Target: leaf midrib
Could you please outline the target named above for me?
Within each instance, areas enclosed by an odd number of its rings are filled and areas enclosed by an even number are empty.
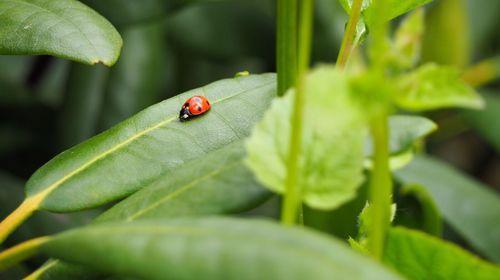
[[[30,199],[36,208],[40,205],[44,198],[48,195],[59,186],[72,177],[77,174],[81,172],[101,159],[125,146],[144,135],[151,131],[152,131],[169,123],[177,118],[174,116],[166,119],[133,135],[129,138],[123,141],[100,154],[96,156],[80,166],[50,185],[42,191],[37,193],[33,195]],[[242,91],[230,96],[224,97],[218,100],[213,101],[212,104],[216,104],[225,100],[232,98],[249,91],[253,91],[269,85],[275,82],[269,82],[260,86]]]

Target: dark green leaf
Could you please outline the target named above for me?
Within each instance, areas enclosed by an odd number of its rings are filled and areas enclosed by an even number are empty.
[[[166,221],[157,220],[132,222],[127,224],[103,224],[75,230],[56,236],[42,248],[48,255],[72,262],[86,265],[97,270],[125,276],[138,277],[144,279],[281,279],[330,279],[334,276],[339,279],[399,279],[398,276],[380,266],[366,257],[358,254],[336,240],[305,229],[283,227],[268,221],[214,218],[210,219],[181,219]]]
[[[440,237],[442,233],[442,218],[437,206],[432,197],[429,193],[423,186],[416,184],[403,185],[400,192],[404,195],[413,195],[417,198],[419,202],[421,207],[422,216],[422,230],[429,234],[431,234]]]
[[[500,120],[500,97],[497,92],[484,92],[482,95],[485,101],[486,106],[485,106],[484,110],[476,111],[472,111],[472,110],[464,112],[466,118],[477,131],[500,153],[500,122],[497,120]]]
[[[122,42],[119,34],[109,22],[94,11],[77,1],[73,0],[44,1],[39,0],[2,0],[0,4],[0,54],[26,54],[31,55],[48,54],[89,64],[102,63],[106,65],[113,65],[118,58]]]
[[[353,198],[356,194],[356,190],[363,180],[363,142],[365,135],[365,117],[361,109],[351,96],[346,76],[341,72],[330,66],[324,66],[313,71],[306,77],[304,122],[302,136],[302,144],[299,155],[300,174],[298,176],[298,183],[301,190],[302,200],[310,207],[322,209],[333,209]],[[260,182],[275,192],[283,193],[285,189],[286,170],[289,148],[289,141],[291,126],[291,118],[294,92],[290,91],[284,97],[275,99],[263,118],[256,126],[247,142],[248,158],[247,162]]]
[[[480,183],[475,181],[447,165],[433,158],[424,156],[415,157],[411,164],[396,173],[397,178],[406,184],[411,184],[415,183],[425,187],[436,203],[439,210],[448,223],[467,240],[475,248],[483,253],[496,262],[500,262],[500,220],[500,199],[498,195]]]
[[[244,155],[245,157],[243,143],[239,141],[197,159],[193,162],[188,163],[164,176],[159,178],[154,182],[116,205],[107,211],[97,219],[98,222],[107,221],[128,221],[158,217],[172,217],[232,213],[249,209],[270,196],[269,192],[257,183],[252,174],[243,163]]]
[[[153,20],[151,19],[160,18],[175,5],[180,1],[176,0],[172,1],[158,0],[143,0],[139,1],[133,0],[83,0],[81,1],[91,7],[101,14],[114,24],[117,25],[136,24]]]
[[[164,26],[163,22],[154,22],[146,24],[131,26],[122,32],[124,45],[120,59],[116,65],[111,69],[108,83],[106,87],[106,95],[104,101],[102,113],[100,121],[100,128],[106,129],[129,117],[148,106],[157,102],[161,99],[165,77],[169,75],[165,70],[166,65],[165,48],[166,48]]]
[[[27,198],[35,209],[42,209],[52,211],[74,211],[97,206],[129,195],[181,164],[224,146],[249,134],[251,127],[261,116],[275,94],[275,74],[263,74],[222,80],[198,89],[190,91],[152,106],[109,130],[59,155],[38,170],[29,180],[26,187]],[[178,113],[183,102],[192,95],[204,95],[212,102],[212,110],[193,120],[181,123],[178,119]]]
[[[485,280],[489,279],[493,280],[498,278],[500,274],[500,267],[491,264],[484,261],[455,245],[417,231],[398,227],[390,229],[384,257],[384,261],[401,273],[410,279],[447,279],[462,280],[472,279]]]

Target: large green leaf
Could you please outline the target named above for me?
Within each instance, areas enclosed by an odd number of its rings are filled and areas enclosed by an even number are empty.
[[[325,66],[315,70],[306,78],[304,123],[299,158],[300,173],[298,177],[302,198],[307,205],[315,208],[332,209],[351,199],[355,196],[357,188],[363,180],[363,142],[365,134],[364,115],[357,103],[352,99],[346,75],[333,67]],[[259,181],[275,192],[283,193],[285,188],[286,168],[288,158],[292,108],[294,91],[290,91],[284,97],[275,99],[263,118],[256,126],[247,142],[248,158],[247,163],[254,172]]]
[[[469,279],[485,280],[489,279],[494,280],[500,276],[500,267],[486,262],[455,245],[441,240],[418,231],[402,228],[392,228],[389,232],[384,258],[384,261],[409,279],[431,279],[435,280],[444,279],[464,280]]]
[[[484,106],[484,102],[479,94],[475,92],[473,88],[467,85],[464,81],[460,80],[458,70],[452,67],[445,66],[441,66],[432,63],[424,65],[412,72],[403,76],[398,80],[399,92],[394,98],[397,105],[405,109],[416,111],[428,110],[452,107],[461,107],[466,108],[479,109]]]
[[[109,221],[128,221],[158,217],[172,217],[229,213],[237,212],[251,208],[264,199],[269,197],[269,192],[255,181],[253,175],[243,163],[245,154],[242,142],[238,141],[198,159],[191,163],[186,164],[160,178],[150,185],[119,203],[101,215],[97,220],[98,222]]]
[[[368,258],[354,252],[340,242],[309,230],[296,228],[287,228],[268,221],[213,218],[209,219],[176,219],[169,221],[154,220],[133,222],[126,224],[103,224],[70,231],[57,236],[43,246],[42,250],[51,256],[75,263],[83,264],[103,272],[146,279],[307,279],[330,279],[334,277],[340,279],[400,279],[396,275],[373,262]]]
[[[148,106],[157,102],[161,99],[165,77],[169,75],[165,70],[167,61],[165,55],[165,35],[164,24],[161,20],[151,23],[131,26],[122,32],[124,45],[120,59],[116,65],[111,69],[108,83],[106,86],[106,94],[104,99],[103,110],[100,117],[100,128],[106,129],[129,117]]]
[[[500,199],[498,195],[487,187],[475,181],[440,161],[426,156],[419,156],[414,159],[411,164],[396,173],[398,179],[407,184],[411,184],[416,183],[426,188],[436,203],[438,208],[448,223],[467,240],[475,248],[483,253],[496,262],[500,262],[500,218]]]
[[[122,42],[119,34],[109,22],[94,11],[77,1],[71,0],[46,1],[42,0],[2,0],[0,4],[0,54],[27,54],[31,55],[48,54],[89,64],[102,63],[106,65],[111,65],[115,63],[119,55]]]
[[[57,156],[42,167],[31,177],[26,186],[27,199],[32,208],[59,212],[79,210],[97,206],[129,195],[155,179],[185,162],[189,161],[246,136],[255,122],[260,118],[275,94],[275,74],[263,74],[218,81],[198,89],[192,90],[152,106],[109,130]],[[178,113],[183,102],[192,95],[204,95],[212,102],[212,109],[206,114],[188,122],[179,122]]]
[[[464,114],[467,120],[473,127],[476,130],[497,150],[497,153],[500,153],[500,122],[497,120],[500,120],[500,97],[497,92],[483,92],[482,96],[483,96],[486,105],[484,110],[476,111],[471,110],[464,112]]]
[[[384,20],[388,21],[392,19],[410,11],[418,7],[427,3],[431,2],[433,0],[390,0],[385,4],[388,8],[384,15],[385,16]],[[373,11],[372,4],[373,0],[363,0],[361,9],[363,17],[370,27],[377,16]],[[350,14],[350,12],[353,0],[339,0],[342,6],[347,13]]]

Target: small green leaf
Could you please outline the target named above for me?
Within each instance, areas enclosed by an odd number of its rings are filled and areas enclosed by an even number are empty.
[[[98,206],[129,195],[181,164],[224,146],[248,135],[252,126],[261,116],[275,94],[275,74],[265,74],[222,80],[198,89],[192,90],[152,106],[109,130],[91,139],[60,154],[43,166],[31,177],[26,186],[27,199],[33,208],[59,212],[74,211]],[[188,122],[179,122],[178,113],[183,101],[194,95],[204,95],[212,102],[212,109],[206,114]]]
[[[473,89],[460,79],[458,71],[452,67],[444,66],[439,66],[432,64],[427,64],[408,74],[401,77],[398,82],[400,88],[398,95],[394,96],[396,104],[402,108],[414,111],[418,111],[436,109],[451,107],[461,107],[466,108],[479,109],[483,107],[484,103],[480,96]]]
[[[500,267],[482,260],[454,244],[446,242],[442,240],[425,234],[421,232],[400,227],[390,229],[387,242],[384,258],[384,262],[410,279],[472,279],[491,280],[498,279],[500,272]]]
[[[47,54],[69,59],[88,64],[102,63],[109,66],[114,64],[118,58],[122,44],[121,37],[112,25],[105,19],[91,9],[77,1],[73,0],[44,1],[40,0],[2,0],[0,4],[0,48],[0,54],[26,54],[30,55]]]
[[[385,14],[386,18],[383,20],[388,21],[399,16],[408,12],[418,7],[428,3],[433,0],[388,0],[386,5],[389,9]],[[372,7],[371,7],[373,0],[363,0],[361,9],[363,17],[369,26],[372,26],[374,19],[377,15],[373,14]],[[353,0],[339,0],[341,4],[345,11],[349,14],[351,9]]]
[[[248,169],[242,162],[245,156],[243,142],[239,141],[197,159],[193,163],[188,163],[164,176],[159,178],[154,182],[116,205],[101,215],[97,220],[98,222],[109,221],[128,221],[160,217],[172,217],[232,213],[250,209],[260,202],[269,197],[269,192],[257,183]]]
[[[424,32],[424,14],[422,9],[417,9],[412,13],[405,17],[404,21],[400,25],[396,31],[395,34],[393,46],[396,57],[396,62],[404,69],[408,69],[414,67],[420,58],[422,36]]]
[[[334,239],[303,228],[286,228],[269,221],[228,219],[224,218],[194,219],[180,219],[137,221],[125,224],[102,224],[83,228],[57,235],[46,243],[42,248],[49,256],[61,258],[63,260],[85,265],[96,270],[118,275],[136,277],[144,279],[271,279],[277,280],[310,279],[331,279],[333,274],[337,279],[400,279],[398,276],[374,262],[369,258],[356,253],[340,242]]]
[[[364,116],[357,104],[352,100],[345,74],[332,67],[321,67],[311,73],[306,79],[303,139],[299,157],[300,172],[298,179],[304,202],[313,208],[332,209],[351,199],[355,196],[357,188],[363,180],[362,170],[363,166],[363,142],[365,134]],[[284,191],[290,132],[290,122],[294,92],[292,91],[281,98],[276,98],[262,120],[257,125],[247,143],[248,157],[247,163],[254,172],[258,180],[273,191],[280,193]]]
[[[370,214],[372,208],[368,201],[367,201],[358,218],[358,245],[363,246],[367,250],[366,246],[370,233],[369,231],[372,227],[373,229],[371,217],[374,215]],[[395,217],[397,207],[395,203],[392,203],[390,211],[390,219],[389,223],[391,224]]]
[[[430,157],[420,156],[414,159],[408,166],[403,169],[396,172],[396,177],[405,184],[418,184],[424,187],[432,197],[445,220],[475,248],[496,262],[500,262],[500,217],[500,199],[498,195],[487,187],[477,182],[442,162]]]
[[[436,130],[437,126],[433,121],[424,117],[417,116],[397,115],[389,116],[389,121],[390,135],[389,140],[390,154],[393,155],[402,153],[412,148],[417,141],[425,137]],[[373,144],[371,138],[367,138],[365,142],[365,156],[371,157],[373,154]]]

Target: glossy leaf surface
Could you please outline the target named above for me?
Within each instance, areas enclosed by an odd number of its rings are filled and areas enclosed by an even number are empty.
[[[26,187],[26,193],[33,201],[38,202],[37,208],[53,211],[74,211],[97,206],[129,195],[155,179],[178,166],[248,135],[251,127],[262,115],[275,93],[275,74],[265,74],[222,80],[182,94],[152,106],[109,130],[59,155],[40,168],[29,180]],[[178,119],[178,113],[184,101],[194,95],[204,95],[212,102],[212,109],[208,113],[190,121],[181,123]]]
[[[48,255],[76,263],[84,264],[100,271],[146,279],[288,279],[330,279],[334,276],[339,279],[401,279],[396,275],[383,268],[368,258],[358,254],[336,240],[306,229],[286,228],[269,221],[211,218],[207,219],[186,219],[138,221],[125,224],[108,223],[67,232],[57,236],[42,248]]]
[[[410,279],[473,279],[492,280],[497,279],[500,274],[500,267],[482,260],[476,256],[462,249],[456,245],[431,236],[418,231],[402,228],[392,228],[389,232],[384,261],[396,270]]]
[[[41,0],[2,0],[0,4],[0,54],[24,54],[31,55],[48,54],[88,64],[102,63],[106,65],[113,65],[118,58],[122,44],[121,37],[113,26],[104,18],[94,11],[78,1],[72,0],[45,1]]]
[[[409,184],[415,183],[420,185],[425,188],[432,197],[444,219],[475,248],[483,253],[496,262],[500,262],[500,225],[498,222],[500,219],[500,199],[498,195],[487,187],[477,182],[451,167],[445,163],[431,157],[419,156],[414,159],[411,164],[396,173],[396,177],[404,183]]]

